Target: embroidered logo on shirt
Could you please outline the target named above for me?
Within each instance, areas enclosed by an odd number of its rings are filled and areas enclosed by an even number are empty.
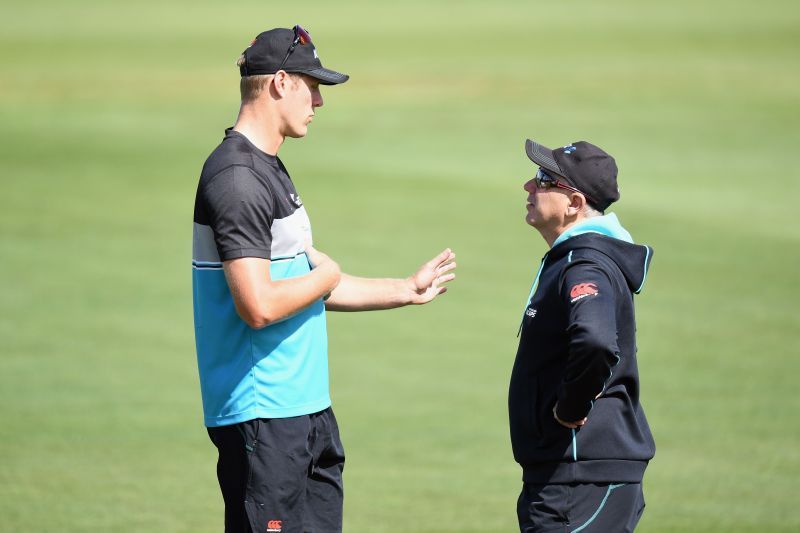
[[[290,193],[291,202],[297,207],[302,207],[303,203],[299,196],[293,193]]]
[[[267,526],[267,532],[272,533],[280,533],[282,530],[282,521],[280,520],[269,520]]]
[[[580,283],[575,285],[571,288],[570,295],[570,303],[574,303],[579,300],[589,296],[595,296],[599,294],[599,290],[596,284],[592,283]]]
[[[527,316],[532,318],[536,316],[537,312],[537,310],[532,308],[527,308],[525,313],[526,315]]]

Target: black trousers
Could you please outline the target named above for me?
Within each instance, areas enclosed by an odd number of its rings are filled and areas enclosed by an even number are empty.
[[[290,418],[256,419],[229,426],[208,428],[209,435],[219,452],[217,475],[225,504],[225,533],[336,533],[342,530],[343,483],[342,474],[345,458],[336,420],[332,410],[328,409],[317,413]]]
[[[520,531],[526,533],[561,532],[608,533],[633,532],[643,512],[645,505],[641,483],[597,484],[541,484],[525,483],[518,500],[517,509]]]

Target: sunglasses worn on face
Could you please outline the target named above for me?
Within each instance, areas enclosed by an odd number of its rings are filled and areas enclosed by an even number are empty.
[[[582,191],[569,185],[564,182],[553,177],[547,173],[540,167],[534,178],[535,183],[537,188],[545,190],[554,187],[582,194],[588,199],[592,201],[591,197]]]
[[[294,33],[294,39],[280,65],[276,71],[281,70],[292,53],[298,44],[302,45],[311,44],[312,42],[310,34],[303,28],[299,25],[295,25],[293,29]]]

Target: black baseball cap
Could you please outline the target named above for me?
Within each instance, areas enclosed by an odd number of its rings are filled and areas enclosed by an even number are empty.
[[[560,148],[553,150],[527,138],[525,147],[528,158],[541,167],[564,178],[568,184],[586,194],[588,203],[597,210],[603,211],[611,204],[620,198],[617,182],[618,169],[613,157],[598,147],[585,141],[578,141]]]
[[[243,53],[244,60],[240,66],[240,73],[242,77],[256,75],[275,74],[286,57],[282,70],[291,73],[303,73],[319,80],[322,85],[333,85],[343,83],[348,80],[350,76],[322,67],[315,45],[311,42],[296,45],[287,59],[286,55],[295,38],[295,31],[287,28],[276,28],[260,33]]]

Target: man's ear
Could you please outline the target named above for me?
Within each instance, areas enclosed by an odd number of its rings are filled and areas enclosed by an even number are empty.
[[[285,96],[290,80],[289,74],[282,70],[280,70],[273,76],[272,83],[272,88],[277,96],[281,97],[281,98]]]
[[[569,196],[570,202],[566,209],[566,215],[570,217],[576,216],[581,213],[586,205],[586,199],[582,194],[578,193],[571,193]]]

